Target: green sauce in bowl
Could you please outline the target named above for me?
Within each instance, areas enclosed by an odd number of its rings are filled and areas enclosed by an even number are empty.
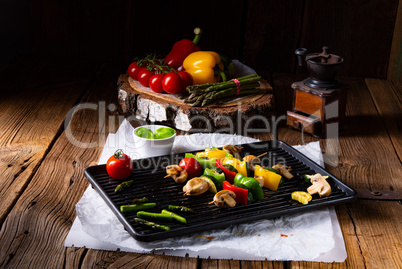
[[[155,130],[154,134],[154,138],[157,139],[163,139],[168,138],[174,135],[175,134],[175,130],[169,127],[161,127],[156,130]]]
[[[161,127],[155,130],[155,132],[151,132],[153,131],[149,129],[144,127],[141,127],[136,130],[136,135],[142,138],[151,139],[165,139],[171,137],[175,134],[175,130],[173,128],[167,127]]]
[[[154,135],[152,131],[153,130],[148,129],[144,127],[141,127],[136,130],[136,135],[142,138],[151,139],[155,138],[154,137]]]

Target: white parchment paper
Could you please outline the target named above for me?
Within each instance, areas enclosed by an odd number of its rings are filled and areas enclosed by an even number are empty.
[[[187,252],[191,257],[260,260],[299,260],[333,262],[343,262],[346,258],[346,251],[334,208],[326,208],[303,213],[285,216],[269,220],[265,219],[249,223],[231,226],[225,229],[216,230],[180,237],[145,243],[135,240],[125,231],[123,226],[99,195],[90,186],[76,206],[77,218],[65,242],[65,246],[85,246],[90,248],[128,251],[142,253],[164,253],[168,255],[184,256]],[[220,147],[226,144],[237,144],[257,142],[258,140],[241,136],[224,134],[195,134],[183,136],[177,136],[173,148],[174,152],[183,152],[197,150],[210,146]],[[117,132],[109,135],[99,162],[104,164],[117,148],[121,148],[133,158],[147,157],[138,155],[132,142],[132,128],[128,121],[124,121]],[[295,147],[316,162],[323,165],[321,150],[317,141],[304,146]],[[153,156],[150,152],[147,156]]]

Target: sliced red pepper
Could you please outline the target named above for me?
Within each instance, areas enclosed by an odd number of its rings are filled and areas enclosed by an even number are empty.
[[[235,199],[237,204],[242,204],[247,205],[248,201],[248,191],[249,190],[245,189],[231,185],[228,181],[224,181],[223,184],[223,189],[225,190],[229,190],[235,193],[236,197]]]
[[[215,166],[219,167],[225,173],[226,179],[231,184],[235,183],[234,182],[234,177],[236,176],[237,172],[231,171],[222,164],[220,159],[216,159]]]

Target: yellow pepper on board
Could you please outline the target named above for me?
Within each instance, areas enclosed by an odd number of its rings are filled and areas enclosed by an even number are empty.
[[[206,157],[210,159],[212,158],[216,158],[221,159],[225,157],[226,155],[226,151],[222,150],[205,150],[207,151],[199,152],[196,155],[196,156],[202,158],[202,157]]]
[[[276,191],[278,188],[282,176],[275,173],[264,168],[259,165],[255,165],[254,176],[262,176],[264,180],[264,184],[263,187],[265,187],[271,190]]]
[[[198,51],[192,53],[186,57],[183,63],[183,68],[192,76],[193,80],[193,85],[199,84],[212,83],[217,83],[220,79],[219,75],[215,75],[215,71],[216,65],[219,70],[224,70],[224,66],[218,53],[211,51]]]
[[[223,160],[222,164],[224,165],[229,164],[233,166],[237,171],[239,173],[247,177],[247,162],[245,161],[240,161],[239,159],[232,157],[227,157]]]

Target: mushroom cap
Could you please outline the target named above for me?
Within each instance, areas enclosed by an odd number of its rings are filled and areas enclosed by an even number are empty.
[[[214,197],[214,201],[213,199],[214,204],[221,208],[225,207],[226,205],[230,207],[234,207],[236,205],[236,201],[235,200],[236,196],[235,193],[229,190],[220,190]]]
[[[210,186],[209,186],[208,182],[203,179],[199,177],[195,177],[195,178],[190,179],[183,188],[183,190],[185,193],[185,195],[191,195],[196,196],[201,194],[205,192],[209,189]]]

